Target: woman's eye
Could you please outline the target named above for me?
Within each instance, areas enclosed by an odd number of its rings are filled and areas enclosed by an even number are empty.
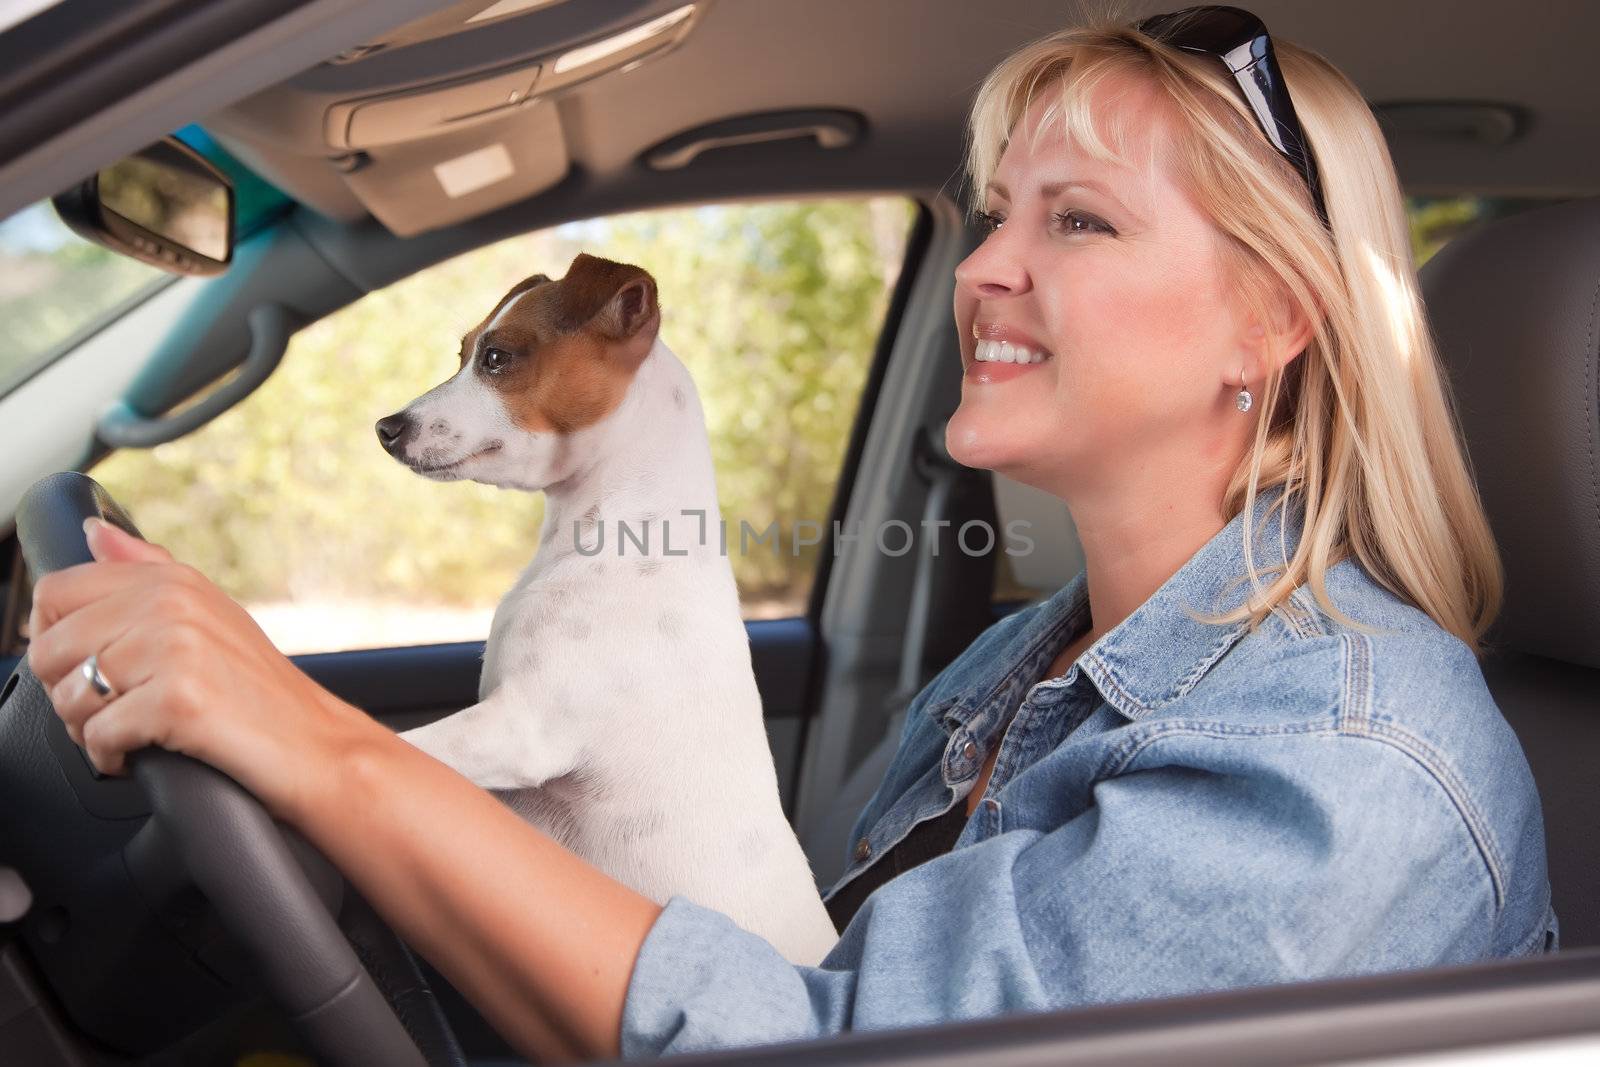
[[[510,354],[503,350],[495,348],[488,348],[483,351],[482,362],[485,369],[492,371],[500,369],[511,359]]]
[[[1114,235],[1116,231],[1110,225],[1095,217],[1075,210],[1051,214],[1052,221],[1059,230],[1072,234],[1102,233]],[[979,213],[977,219],[980,229],[986,234],[992,233],[1000,228],[1006,222],[1004,215],[993,211]]]
[[[1053,221],[1062,231],[1075,234],[1084,233],[1098,233],[1115,234],[1115,230],[1109,225],[1091,215],[1084,214],[1074,210],[1053,214]]]

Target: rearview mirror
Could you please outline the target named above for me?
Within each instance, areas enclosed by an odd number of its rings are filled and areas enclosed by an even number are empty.
[[[174,273],[208,275],[223,273],[232,259],[234,192],[229,178],[193,149],[170,136],[103,169],[76,186],[54,197],[52,203],[64,223],[87,240]]]

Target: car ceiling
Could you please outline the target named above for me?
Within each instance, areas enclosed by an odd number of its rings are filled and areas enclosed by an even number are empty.
[[[681,9],[685,0],[521,0],[524,11],[483,19],[520,1],[466,0],[369,40],[366,48],[318,65],[202,119],[223,145],[299,200],[336,221],[352,223],[372,216],[398,236],[447,226],[541,195],[605,203],[607,188],[655,189],[661,200],[690,200],[774,187],[956,189],[966,110],[985,72],[1009,50],[1078,18],[1080,4],[1040,0],[700,0],[680,39],[636,64],[544,92],[559,55]],[[1600,184],[1600,94],[1588,82],[1592,42],[1600,38],[1600,5],[1579,0],[1519,6],[1454,0],[1367,1],[1258,0],[1250,5],[1277,35],[1308,44],[1346,72],[1385,118],[1397,166],[1410,191],[1565,196],[1592,193]],[[845,149],[823,149],[808,139],[709,152],[681,170],[653,174],[640,163],[642,153],[674,136],[735,115],[820,108],[862,117],[865,132]],[[483,92],[532,84],[536,100],[443,123],[435,88]],[[498,179],[471,193],[448,196],[434,167],[489,150]],[[347,147],[352,112],[363,114],[359,149]],[[1130,17],[1178,5],[1127,4]],[[518,80],[538,64],[540,81]]]

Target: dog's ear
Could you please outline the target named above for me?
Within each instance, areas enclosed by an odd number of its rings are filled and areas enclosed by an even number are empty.
[[[495,320],[506,306],[519,297],[533,289],[549,283],[551,279],[545,274],[539,273],[528,277],[519,282],[500,299],[480,323],[462,337],[458,358],[464,361],[476,342],[476,338],[489,324]]]
[[[580,254],[573,261],[561,284],[562,326],[571,331],[587,328],[612,341],[630,340],[658,324],[659,307],[655,280],[640,267]]]
[[[538,273],[522,280],[507,292],[484,319],[485,323],[491,322],[508,303],[530,290],[540,285],[548,283],[551,279],[546,274]]]
[[[658,314],[656,287],[650,276],[641,270],[638,277],[622,284],[594,320],[601,333],[616,340],[629,339],[640,333]]]

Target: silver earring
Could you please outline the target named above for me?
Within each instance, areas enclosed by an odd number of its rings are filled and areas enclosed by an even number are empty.
[[[1251,408],[1253,403],[1253,399],[1252,395],[1247,388],[1241,388],[1236,398],[1237,409],[1241,412],[1248,412]]]

